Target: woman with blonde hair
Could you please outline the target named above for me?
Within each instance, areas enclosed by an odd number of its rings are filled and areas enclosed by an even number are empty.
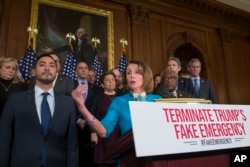
[[[16,76],[18,69],[18,64],[16,59],[9,57],[1,57],[0,60],[0,119],[1,117],[2,111],[7,100],[10,94],[16,92],[23,91],[27,89],[26,85],[20,82],[19,81]]]

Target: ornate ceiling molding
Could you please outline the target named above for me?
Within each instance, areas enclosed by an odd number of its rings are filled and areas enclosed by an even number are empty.
[[[198,10],[202,12],[203,13],[208,13],[215,16],[229,20],[233,21],[242,22],[240,23],[250,24],[250,13],[231,7],[221,4],[218,2],[209,0],[203,1],[205,0],[173,0],[175,1],[169,0],[163,0],[166,2],[176,3],[176,4],[178,3],[189,8],[193,8],[194,10]]]
[[[129,6],[130,16],[132,21],[132,25],[137,26],[148,27],[149,21],[149,10],[146,8],[141,6],[131,5]]]
[[[221,40],[222,43],[230,43],[232,38],[232,31],[231,33],[228,29],[220,28],[218,30],[219,36]]]
[[[197,21],[197,19],[201,19],[202,24],[205,25],[206,21],[204,18],[209,20],[213,22],[215,27],[223,27],[221,26],[230,27],[236,29],[243,29],[249,32],[250,22],[250,13],[227,5],[214,0],[142,0],[109,0],[109,1],[128,6],[132,20],[132,24],[135,23],[147,23],[148,16],[152,13],[156,13],[162,15],[167,15],[176,18],[192,21],[192,20]],[[145,15],[139,15],[143,10]]]

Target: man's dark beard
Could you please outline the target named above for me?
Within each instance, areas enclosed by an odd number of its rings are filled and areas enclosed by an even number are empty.
[[[52,84],[55,78],[53,80],[51,79],[41,79],[37,78],[37,80],[46,85]]]

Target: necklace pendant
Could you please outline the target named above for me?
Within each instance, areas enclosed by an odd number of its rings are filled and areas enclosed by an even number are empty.
[[[12,83],[11,83],[6,87],[1,81],[0,84],[2,87],[2,89],[3,87],[5,91],[8,92],[8,90],[12,85]]]

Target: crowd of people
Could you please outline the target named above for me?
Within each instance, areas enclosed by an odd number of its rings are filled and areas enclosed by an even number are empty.
[[[79,58],[76,67],[75,72],[77,80],[70,79],[62,75],[61,62],[59,54],[51,51],[37,57],[35,64],[31,71],[32,77],[28,84],[24,84],[17,79],[18,64],[16,59],[8,57],[0,57],[0,161],[1,167],[7,167],[11,166],[20,167],[52,167],[56,166],[65,167],[115,167],[120,163],[115,159],[108,159],[105,155],[110,143],[114,141],[120,136],[125,134],[132,129],[129,105],[128,101],[147,101],[152,102],[157,99],[166,98],[203,98],[211,100],[213,103],[217,103],[216,96],[212,83],[208,80],[200,77],[201,67],[201,63],[199,59],[193,59],[189,61],[188,68],[190,74],[190,78],[183,78],[178,75],[181,69],[180,60],[176,57],[169,57],[166,64],[166,68],[159,74],[153,75],[151,68],[142,61],[130,61],[126,67],[125,74],[122,74],[119,70],[115,68],[105,72],[102,77],[100,85],[94,85],[96,72],[89,67],[89,61]],[[78,36],[81,37],[84,29],[78,29]]]

